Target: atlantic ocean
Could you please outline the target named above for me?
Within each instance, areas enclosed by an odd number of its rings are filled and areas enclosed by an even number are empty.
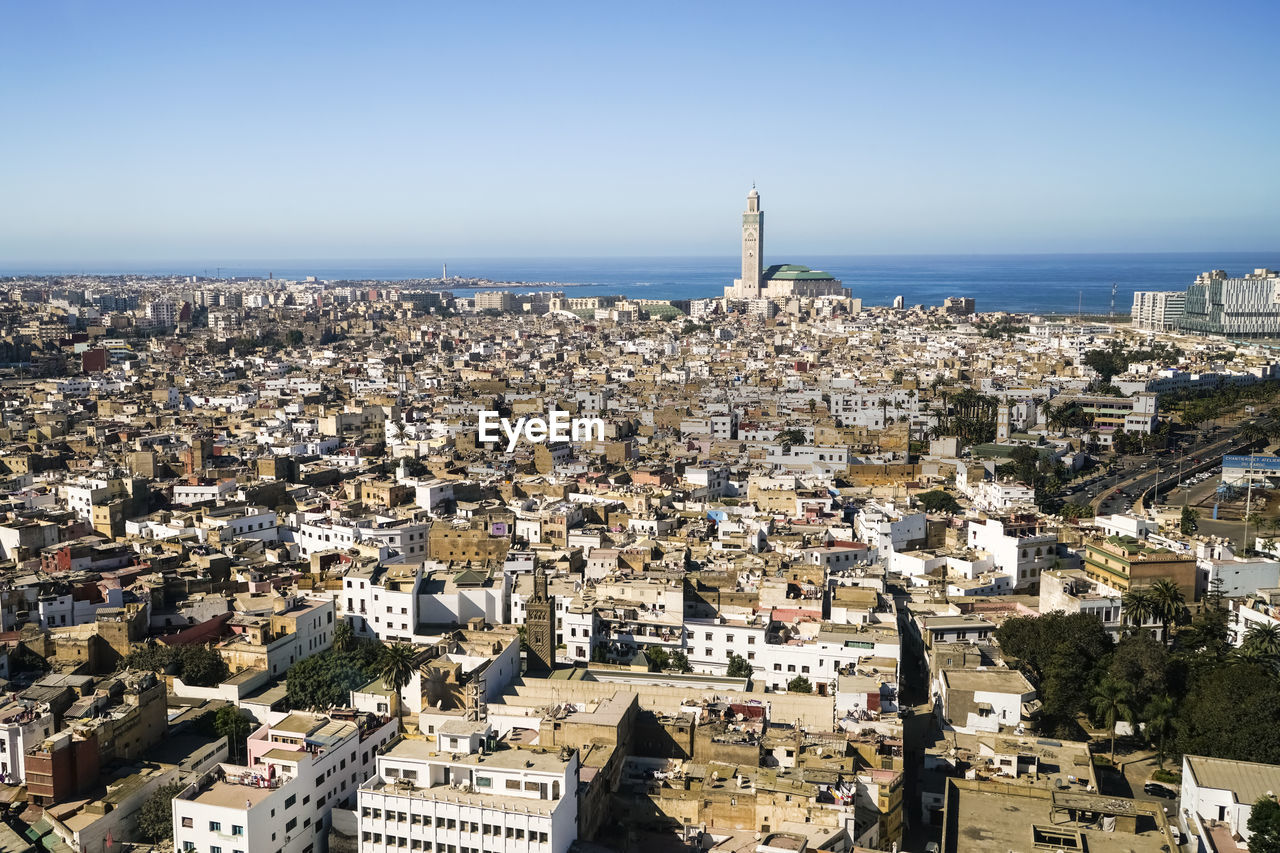
[[[1280,267],[1280,251],[1112,254],[810,256],[784,259],[831,273],[867,305],[888,305],[900,294],[907,305],[936,305],[949,296],[973,296],[979,311],[1107,314],[1111,308],[1112,284],[1116,285],[1115,312],[1128,314],[1134,290],[1185,290],[1200,272],[1220,268],[1237,277],[1259,267]],[[451,277],[573,285],[572,295],[620,294],[635,298],[690,299],[717,297],[739,275],[740,263],[736,257],[639,257],[635,258],[540,258],[307,261],[303,260],[198,262],[82,265],[79,269],[32,268],[0,270],[0,275],[77,273],[214,275],[263,277],[357,281],[438,278],[445,262]],[[449,287],[458,296],[472,295],[471,288]]]

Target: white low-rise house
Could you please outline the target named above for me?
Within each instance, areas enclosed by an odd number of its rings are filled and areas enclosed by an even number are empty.
[[[1256,627],[1280,627],[1280,588],[1260,589],[1244,598],[1229,601],[1228,632],[1228,640],[1237,648],[1243,645],[1249,634]]]
[[[220,542],[243,539],[253,539],[272,544],[279,539],[277,515],[274,511],[259,507],[246,506],[229,509],[215,509],[204,512],[203,526],[210,531],[218,530]]]
[[[220,480],[205,480],[193,478],[187,482],[175,485],[173,493],[173,503],[181,505],[191,505],[228,499],[236,492],[237,484],[235,478],[228,478]]]
[[[1125,627],[1121,591],[1102,585],[1087,576],[1083,569],[1051,570],[1041,573],[1040,608],[1043,613],[1060,610],[1067,614],[1078,613],[1087,613],[1096,617],[1113,637],[1118,637]],[[1153,620],[1152,625],[1158,628],[1159,620]]]
[[[1254,805],[1262,797],[1275,797],[1280,788],[1280,766],[1260,763],[1228,760],[1201,756],[1185,755],[1182,763],[1181,804],[1184,826],[1189,833],[1207,840],[1215,828],[1227,830],[1222,835],[1238,837],[1247,843],[1251,836],[1247,823]]]
[[[315,853],[326,849],[331,809],[351,804],[360,785],[372,774],[378,750],[397,733],[397,721],[351,713],[352,720],[294,712],[272,725],[264,725],[248,738],[248,765],[223,764],[185,788],[172,802],[174,850],[198,853],[256,853],[261,850],[282,853]]]
[[[683,475],[683,480],[693,487],[690,498],[696,500],[715,500],[725,496],[729,493],[729,469],[719,466],[703,465],[695,467],[687,467]]]
[[[391,853],[397,851],[485,850],[494,853],[565,853],[577,838],[579,763],[577,751],[513,747],[492,737],[493,729],[486,723],[476,723],[469,733],[451,738],[450,751],[439,751],[428,741],[401,740],[377,758],[377,774],[359,787],[359,853]]]
[[[971,521],[968,526],[967,541],[970,548],[987,552],[991,555],[994,570],[1009,577],[1015,589],[1039,583],[1040,573],[1054,567],[1057,560],[1057,530],[1047,526],[1034,515],[984,519],[982,523]]]
[[[1095,518],[1094,525],[1100,529],[1105,536],[1127,536],[1137,539],[1146,539],[1150,534],[1158,532],[1159,525],[1151,520],[1127,514],[1114,514],[1107,516],[1099,516]]]
[[[100,588],[103,597],[95,600],[76,596],[74,591],[42,593],[37,600],[38,618],[40,626],[45,629],[87,624],[94,622],[100,609],[124,607],[125,591],[118,587],[106,586]]]
[[[438,509],[454,500],[454,482],[436,479],[411,481],[415,491],[415,501],[416,505],[432,514]]]
[[[1037,694],[1035,689],[1020,671],[1007,669],[944,669],[940,670],[934,684],[936,703],[944,730],[964,733],[997,732],[1002,727],[1015,727],[1029,720],[1038,710]]]
[[[24,756],[28,747],[41,743],[53,734],[55,729],[55,719],[47,703],[37,703],[26,700],[15,700],[0,706],[0,780],[7,784],[22,784],[26,780]]]
[[[1197,560],[1197,567],[1207,574],[1207,588],[1213,590],[1228,599],[1246,596],[1257,590],[1280,588],[1280,560],[1253,557],[1233,557],[1225,559],[1202,557]]]
[[[1006,481],[982,481],[974,488],[972,501],[975,508],[987,512],[1006,512],[1022,509],[1034,509],[1034,489],[1020,482]]]
[[[865,542],[882,552],[906,550],[924,545],[926,537],[926,515],[922,512],[902,512],[892,503],[881,504],[870,500],[855,518],[855,527],[860,541]]]

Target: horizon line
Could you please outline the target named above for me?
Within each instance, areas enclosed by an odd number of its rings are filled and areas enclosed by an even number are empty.
[[[475,262],[671,260],[723,260],[731,264],[738,262],[738,256],[732,254],[558,255],[497,255],[483,256],[457,255],[451,261],[448,257],[372,256],[273,258],[185,259],[100,259],[68,263],[63,268],[56,265],[67,262],[27,260],[0,261],[0,276],[119,274],[86,268],[98,266],[126,267],[132,265],[155,267],[169,265],[186,267],[199,266],[203,268],[284,265],[342,265],[439,264]],[[1257,255],[1280,254],[1280,249],[1266,250],[1207,249],[1206,250],[1152,251],[952,252],[812,253],[813,258],[880,258],[1089,257],[1236,255]],[[23,267],[40,268],[40,272],[22,269]]]

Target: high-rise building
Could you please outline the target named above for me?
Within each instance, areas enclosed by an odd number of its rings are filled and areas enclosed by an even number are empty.
[[[1132,328],[1157,331],[1171,331],[1176,329],[1183,315],[1186,303],[1186,293],[1182,291],[1135,291],[1131,311]]]
[[[500,290],[502,291],[490,291],[475,293],[475,311],[482,311],[491,310],[503,312],[510,312],[516,308],[516,299],[510,291]]]
[[[1242,278],[1229,278],[1223,269],[1202,273],[1186,292],[1184,313],[1177,327],[1188,332],[1236,337],[1280,337],[1280,272],[1260,267]]]

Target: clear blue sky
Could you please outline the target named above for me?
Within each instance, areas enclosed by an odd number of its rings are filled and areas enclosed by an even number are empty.
[[[766,255],[897,253],[1224,250],[1275,250],[1280,223],[1280,69],[1268,45],[1280,27],[1280,2],[1259,2],[615,3],[165,2],[2,0],[0,15],[0,264],[132,260],[736,254],[740,212],[753,179],[759,184],[767,214]]]

